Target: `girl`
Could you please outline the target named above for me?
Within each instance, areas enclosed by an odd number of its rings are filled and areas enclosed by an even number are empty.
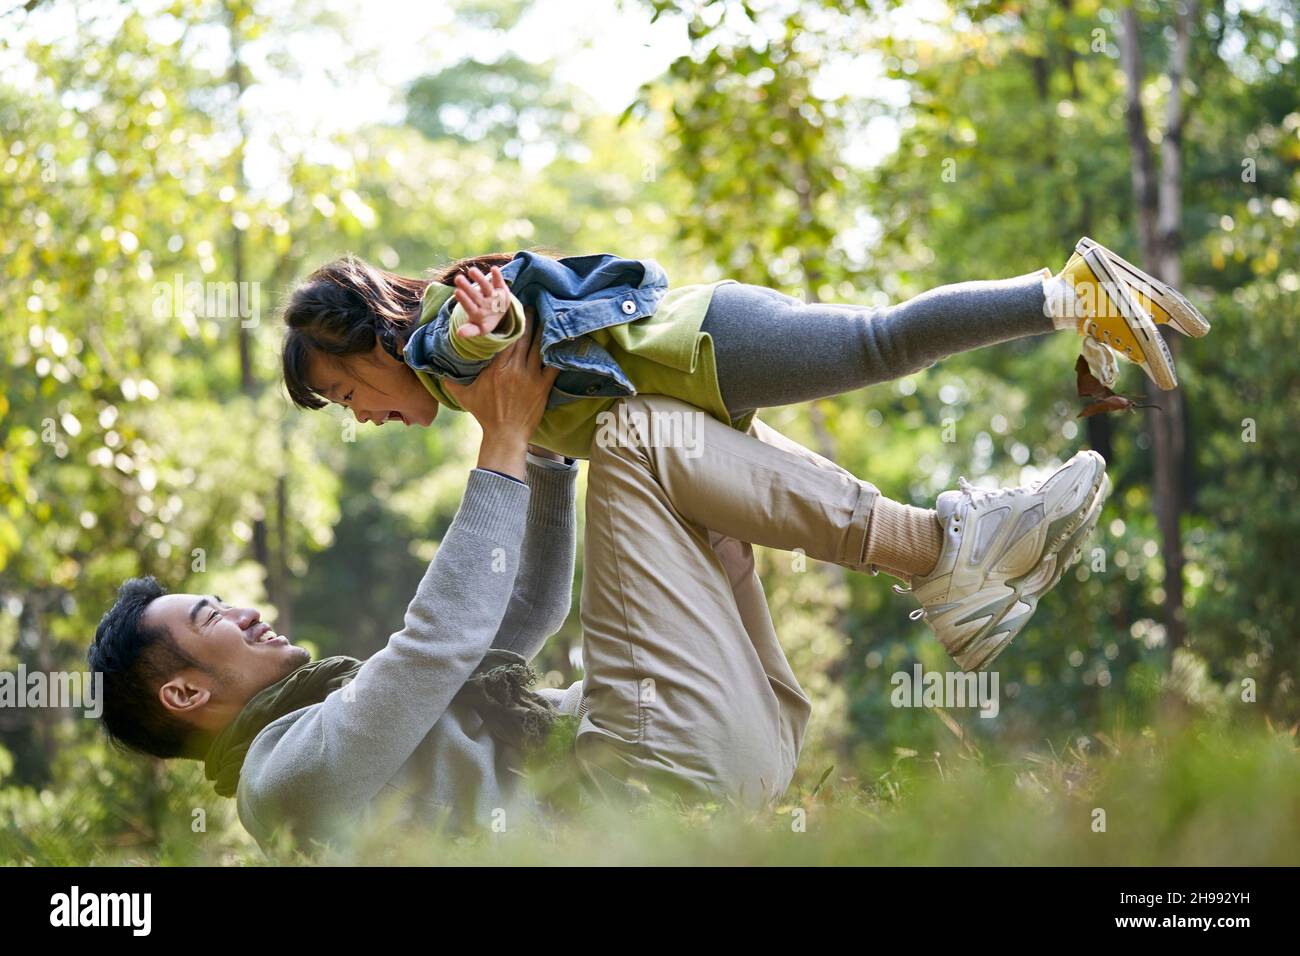
[[[1174,365],[1155,325],[1166,323],[1186,335],[1203,336],[1209,324],[1183,296],[1085,237],[1059,276],[1044,269],[1015,279],[947,285],[886,309],[803,302],[770,289],[729,280],[668,290],[668,279],[653,260],[630,260],[604,255],[557,259],[527,251],[460,260],[432,280],[401,277],[348,257],[323,266],[293,293],[285,314],[284,372],[290,396],[302,408],[320,408],[323,398],[349,406],[360,421],[430,424],[440,405],[458,407],[441,382],[470,383],[487,360],[520,337],[529,308],[541,316],[543,361],[561,370],[535,443],[572,457],[587,457],[598,416],[618,398],[639,392],[666,394],[689,402],[743,429],[755,409],[831,396],[927,368],[945,355],[1058,328],[1084,335],[1085,354],[1104,383],[1114,381],[1116,355],[1139,364],[1162,389],[1176,387]],[[372,390],[351,359],[368,356],[381,370],[390,358],[417,374],[400,376],[402,388]]]
[[[1186,335],[1205,335],[1209,325],[1183,296],[1085,237],[1059,274],[1046,269],[1010,279],[965,282],[933,289],[900,304],[881,308],[804,302],[771,289],[729,280],[671,288],[656,262],[600,255],[558,259],[531,251],[460,260],[432,280],[401,277],[347,256],[318,269],[288,298],[282,359],[286,386],[296,405],[317,409],[332,401],[350,408],[359,421],[429,425],[443,404],[456,409],[455,390],[524,334],[527,318],[535,318],[545,364],[561,369],[533,443],[569,457],[588,457],[602,414],[625,396],[642,393],[675,397],[744,432],[758,409],[827,397],[915,372],[957,352],[1058,329],[1082,335],[1093,370],[1106,383],[1114,380],[1116,355],[1139,365],[1162,389],[1176,387],[1174,367],[1156,325],[1167,324]],[[906,580],[942,643],[964,668],[985,667],[1023,627],[1043,594],[1057,583],[1098,518],[1108,486],[1100,456],[1082,452],[1041,484],[986,493],[962,480],[929,511],[878,498],[864,536],[864,564]]]

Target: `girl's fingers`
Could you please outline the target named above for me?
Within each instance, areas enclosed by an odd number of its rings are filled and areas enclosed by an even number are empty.
[[[509,288],[498,266],[492,266],[490,278],[476,267],[471,267],[468,274],[458,274],[454,279],[454,295],[466,313],[468,320],[458,331],[459,336],[468,338],[484,333],[483,325],[489,317],[498,315],[504,311],[509,301]]]
[[[472,307],[477,310],[481,310],[483,306],[480,289],[462,274],[456,277],[457,291],[462,292],[466,298],[459,299],[467,310]]]
[[[480,308],[476,295],[473,290],[464,289],[457,287],[453,294],[456,296],[457,300],[467,312],[477,312]]]
[[[454,294],[466,313],[468,320],[459,331],[462,337],[469,337],[483,331],[479,328],[484,317],[482,308],[470,298],[469,294],[457,289]],[[465,331],[470,328],[473,331]]]
[[[509,288],[506,283],[499,267],[493,266],[491,272],[491,299],[494,312],[501,312],[506,309],[510,300]]]
[[[473,278],[477,284],[483,295],[490,299],[493,291],[492,285],[488,278],[476,267],[472,267],[470,271]]]
[[[504,311],[508,298],[503,293],[503,289],[496,284],[495,278],[480,274],[479,283],[481,298],[484,303],[485,310],[492,314],[498,314]]]

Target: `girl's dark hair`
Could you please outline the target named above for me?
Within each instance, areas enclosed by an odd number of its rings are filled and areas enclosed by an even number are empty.
[[[377,342],[400,363],[402,346],[419,321],[422,296],[432,281],[453,286],[455,277],[474,267],[487,274],[492,266],[503,266],[516,256],[512,253],[494,253],[461,259],[436,271],[432,278],[410,278],[377,268],[352,255],[343,256],[317,269],[291,293],[282,313],[287,328],[282,347],[283,378],[290,398],[300,408],[319,409],[329,404],[308,384],[307,371],[312,350],[337,357],[371,353]],[[533,250],[541,254],[553,254],[542,250]]]

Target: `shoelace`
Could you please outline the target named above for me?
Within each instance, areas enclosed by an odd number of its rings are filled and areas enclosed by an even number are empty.
[[[985,505],[989,502],[1005,497],[1023,495],[1037,491],[1038,482],[1026,486],[991,489],[978,488],[963,476],[958,477],[958,489],[970,496],[972,507]],[[918,607],[909,613],[909,619],[915,621],[927,616],[927,610],[923,607]],[[898,594],[907,594],[912,592],[913,588],[894,584],[891,589]]]
[[[920,619],[926,615],[926,609],[922,607],[918,607],[909,613],[909,619],[915,621]],[[903,587],[895,583],[892,587],[893,591],[900,594],[907,594],[914,590],[910,587]]]
[[[991,489],[980,488],[971,483],[963,476],[958,476],[958,489],[969,495],[971,499],[972,506],[982,506],[993,500],[1005,497],[1019,496],[1035,492],[1038,486],[1037,482],[1028,486],[1006,487]]]
[[[1007,496],[1018,496],[1033,492],[1037,487],[1037,483],[1026,487],[1019,487],[1001,488],[989,490],[976,487],[963,476],[958,477],[958,489],[970,496],[972,508],[977,505],[983,506],[991,501]],[[894,584],[892,589],[897,593],[904,594],[909,593],[914,589],[910,587],[904,588]],[[918,609],[921,613],[913,612],[910,619],[915,620],[924,615],[924,609]]]

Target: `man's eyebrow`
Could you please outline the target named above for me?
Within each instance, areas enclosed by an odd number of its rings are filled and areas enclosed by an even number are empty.
[[[210,601],[207,597],[203,597],[192,607],[189,614],[189,618],[191,625],[195,625],[198,614],[204,607],[209,605]]]

